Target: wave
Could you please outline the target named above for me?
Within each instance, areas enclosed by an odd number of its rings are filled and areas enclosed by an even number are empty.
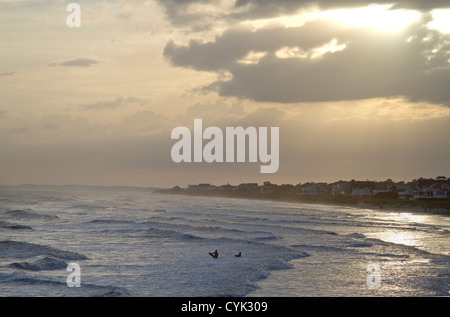
[[[359,242],[357,243],[353,243],[349,245],[350,247],[359,248],[371,247],[374,245],[370,243]]]
[[[106,224],[131,224],[135,223],[133,221],[123,220],[105,219],[98,219],[87,222],[88,223]]]
[[[412,255],[410,254],[415,254],[427,257],[433,255],[431,252],[421,249],[415,246],[408,245],[399,243],[396,243],[375,238],[367,238],[367,241],[369,241],[376,245],[387,246],[393,247],[400,251],[405,252],[405,254]]]
[[[31,229],[33,229],[30,226],[22,225],[19,224],[2,221],[0,221],[0,228],[16,230]]]
[[[77,204],[72,206],[68,208],[70,209],[74,209],[91,210],[103,210],[107,208],[107,207],[101,205],[91,204]]]
[[[10,210],[5,212],[4,215],[14,218],[31,219],[55,219],[59,218],[58,216],[54,215],[42,214],[38,213],[31,209],[19,209],[17,210]]]
[[[296,245],[291,245],[291,247],[298,248],[308,251],[313,252],[346,252],[350,251],[344,248],[330,246],[316,245],[294,244]]]
[[[204,238],[202,237],[187,233],[185,233],[173,230],[150,228],[143,234],[144,237],[153,238],[165,238],[169,239],[186,240],[203,240]]]
[[[60,279],[56,280],[33,276],[21,271],[22,272],[4,273],[0,273],[0,281],[2,284],[2,288],[0,291],[0,296],[17,295],[29,297],[34,296],[42,296],[42,294],[47,294],[44,296],[60,296],[68,297],[72,296],[77,297],[127,297],[132,296],[129,290],[124,287],[107,285],[85,284],[81,279],[81,288],[69,288],[66,282],[62,282]]]
[[[51,256],[37,256],[30,261],[24,262],[15,262],[10,264],[9,266],[14,268],[34,271],[62,269],[67,268],[68,264],[62,259]]]
[[[81,254],[69,251],[61,250],[47,246],[25,242],[11,241],[0,241],[0,258],[30,258],[35,257],[41,255],[53,256],[53,257],[65,260],[85,260],[89,258]]]
[[[406,258],[410,258],[415,255],[426,258],[431,258],[435,256],[443,256],[439,254],[434,254],[428,251],[415,246],[392,242],[376,238],[369,238],[362,234],[356,233],[346,235],[344,236],[351,238],[351,240],[347,246],[351,248],[363,248],[382,247],[385,251],[374,254],[382,257]],[[364,253],[367,254],[372,254],[374,253]]]
[[[207,241],[210,243],[231,243],[260,244],[278,240],[278,237],[274,236],[272,233],[263,231],[245,231],[233,228],[212,227],[183,225],[152,222],[152,226],[144,231],[143,236],[149,238],[161,238],[177,240],[191,240],[189,241],[199,240]],[[145,222],[146,226],[151,222]],[[195,234],[200,233],[201,235]]]
[[[258,237],[254,238],[254,240],[259,241],[274,241],[279,239],[277,237],[272,235],[269,235],[267,236]]]

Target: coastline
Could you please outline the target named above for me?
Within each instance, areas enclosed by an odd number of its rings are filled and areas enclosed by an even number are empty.
[[[204,197],[214,197],[248,199],[263,200],[283,202],[314,204],[321,204],[346,207],[370,209],[374,211],[419,213],[426,215],[435,215],[450,216],[450,200],[406,200],[380,199],[372,197],[356,197],[340,196],[336,197],[330,196],[308,196],[286,195],[264,195],[257,193],[230,193],[208,192],[189,192],[181,188],[175,189],[161,189],[153,191],[157,193],[175,195],[197,196]]]

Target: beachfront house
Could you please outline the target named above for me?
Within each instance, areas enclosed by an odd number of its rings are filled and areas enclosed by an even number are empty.
[[[213,191],[217,188],[216,187],[210,184],[205,183],[201,183],[197,185],[188,185],[187,191],[190,192],[208,192]]]
[[[337,182],[329,184],[329,187],[331,196],[345,196],[349,194],[351,190],[351,187],[350,182],[341,180]]]
[[[375,187],[375,182],[373,181],[358,181],[352,180],[351,182],[352,196],[369,196],[373,195],[373,191]]]
[[[301,191],[300,195],[305,196],[326,196],[328,193],[328,187],[327,183],[319,183],[309,182],[302,185],[301,186]]]
[[[450,199],[450,181],[446,180],[448,181],[442,181],[436,182],[430,185],[426,185],[422,187],[418,188],[413,198],[414,199]]]
[[[398,199],[409,199],[413,198],[415,193],[413,188],[411,186],[407,185],[396,185],[397,191]]]
[[[272,194],[276,191],[277,185],[272,184],[270,181],[266,181],[268,182],[264,182],[262,186],[260,186],[260,193],[263,194]]]
[[[259,191],[259,188],[258,183],[243,183],[239,185],[234,187],[234,192],[243,193],[254,193]]]
[[[233,186],[228,183],[225,185],[221,185],[218,187],[218,191],[221,192],[226,192],[228,193],[233,192]]]

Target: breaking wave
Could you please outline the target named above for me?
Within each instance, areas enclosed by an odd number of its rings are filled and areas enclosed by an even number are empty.
[[[69,251],[61,250],[47,246],[25,242],[11,241],[0,241],[0,258],[30,258],[42,255],[46,255],[65,260],[85,260],[88,258],[81,254]]]
[[[59,218],[58,216],[54,215],[42,214],[38,213],[31,209],[19,209],[17,210],[10,210],[5,212],[4,215],[14,218],[31,219],[55,219]]]
[[[32,229],[32,227],[24,225],[2,221],[0,221],[0,228],[7,229],[15,230]]]
[[[51,270],[62,269],[67,268],[68,263],[61,259],[51,256],[37,256],[29,261],[23,262],[15,262],[10,264],[9,266],[15,268],[19,269],[35,271],[46,270]]]
[[[1,292],[2,296],[22,296],[26,297],[35,296],[41,296],[41,294],[46,294],[46,296],[83,297],[125,297],[134,295],[129,290],[124,287],[109,286],[93,284],[82,283],[80,288],[69,288],[65,281],[58,280],[33,276],[28,274],[23,271],[18,272],[8,273],[0,273],[0,283],[2,283],[2,287]]]

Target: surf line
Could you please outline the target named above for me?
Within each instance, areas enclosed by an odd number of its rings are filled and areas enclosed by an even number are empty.
[[[172,146],[171,155],[173,162],[178,163],[185,162],[189,163],[194,162],[205,162],[209,163],[218,162],[225,162],[229,163],[240,162],[246,162],[247,144],[248,146],[248,162],[260,162],[265,164],[260,166],[260,173],[274,173],[278,171],[279,165],[279,127],[271,127],[270,132],[270,143],[268,139],[268,127],[262,127],[257,128],[252,126],[246,128],[240,127],[225,127],[225,135],[219,127],[211,126],[203,130],[203,124],[202,119],[194,119],[193,137],[188,127],[177,127],[172,130],[171,137],[172,140],[180,140]],[[203,146],[203,140],[210,140],[210,141]],[[248,145],[246,141],[248,138]]]

